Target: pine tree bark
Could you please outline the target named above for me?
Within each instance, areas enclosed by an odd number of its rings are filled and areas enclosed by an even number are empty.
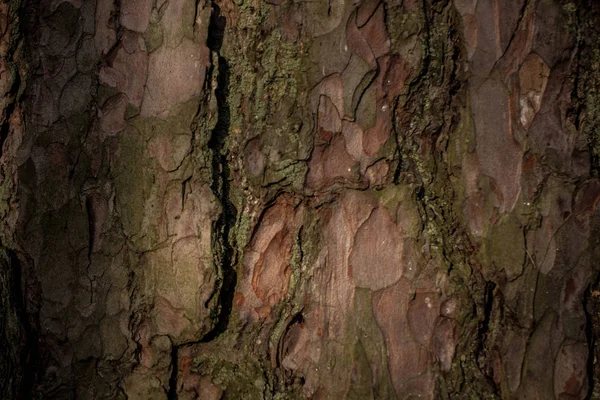
[[[590,0],[371,0],[326,2],[231,0],[6,0],[0,4],[1,61],[0,256],[0,389],[4,398],[111,399],[474,399],[599,399],[600,270],[600,4]]]

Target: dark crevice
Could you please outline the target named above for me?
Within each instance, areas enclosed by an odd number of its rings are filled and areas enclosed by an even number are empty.
[[[495,340],[496,323],[502,320],[503,314],[497,310],[501,300],[494,297],[495,282],[487,282],[476,267],[479,263],[469,231],[453,204],[446,206],[445,201],[456,202],[458,194],[450,182],[451,174],[448,161],[441,155],[447,147],[448,141],[461,117],[461,110],[468,95],[466,82],[460,67],[465,58],[450,1],[421,2],[423,18],[422,35],[423,50],[420,69],[407,85],[403,94],[394,100],[392,127],[396,146],[394,157],[396,164],[393,177],[394,184],[409,183],[414,187],[414,200],[421,208],[422,230],[429,222],[439,228],[437,234],[433,237],[448,268],[448,275],[463,282],[466,294],[473,303],[473,322],[467,326],[469,339],[459,340],[458,353],[464,355],[464,360],[451,367],[458,379],[449,374],[440,379],[449,391],[448,398],[456,396],[498,398],[500,390],[493,380],[493,367],[486,362],[487,353]],[[472,272],[467,277],[456,266],[467,265]]]
[[[192,177],[191,176],[186,179],[182,181],[182,198],[181,209],[182,213],[185,207],[185,201],[187,193],[187,189],[190,183]]]
[[[174,400],[178,398],[177,393],[178,364],[178,354],[179,346],[173,345],[171,349],[171,369],[172,367],[171,375],[169,379],[169,387],[167,395],[168,400]]]
[[[10,102],[6,106],[3,117],[4,121],[0,127],[0,155],[2,155],[4,142],[8,137],[10,129],[10,122],[11,116],[15,109],[17,101],[16,97],[19,91],[21,84],[21,78],[19,73],[14,73],[14,80],[5,97],[5,98],[14,100]],[[6,58],[5,62],[8,66],[9,71],[6,72],[10,73],[10,68],[17,68],[14,63],[13,56],[14,54],[10,53],[5,56]]]
[[[208,44],[211,51],[216,52],[218,59],[218,72],[217,87],[215,91],[218,113],[218,119],[207,146],[212,153],[212,180],[211,189],[222,205],[222,212],[213,229],[213,242],[216,250],[215,259],[216,263],[221,266],[221,276],[217,322],[212,330],[202,338],[201,342],[208,342],[213,340],[226,330],[228,325],[233,303],[233,298],[237,276],[233,266],[234,248],[229,238],[229,234],[237,219],[237,210],[230,198],[230,171],[227,159],[228,153],[226,148],[230,127],[230,111],[228,102],[229,86],[229,67],[226,59],[220,55],[225,27],[225,17],[220,15],[220,8],[213,2],[213,11],[209,28]]]
[[[213,64],[209,67],[208,75],[217,74],[217,86],[214,92],[217,105],[217,121],[208,143],[208,148],[212,154],[212,176],[211,191],[220,202],[222,209],[221,214],[213,226],[212,233],[213,254],[216,265],[220,266],[220,276],[217,280],[218,302],[214,327],[205,335],[197,341],[173,346],[171,356],[172,370],[169,382],[168,399],[172,400],[177,399],[178,351],[180,347],[187,345],[210,342],[226,331],[228,327],[233,304],[237,274],[234,268],[234,260],[235,250],[230,238],[230,232],[237,219],[237,210],[230,198],[230,185],[231,174],[228,162],[227,139],[230,129],[230,110],[228,102],[230,73],[227,60],[220,53],[224,37],[226,22],[225,17],[221,15],[220,8],[213,0],[212,11],[208,31],[207,46],[213,54]]]
[[[22,281],[24,278],[21,262],[13,251],[9,251],[8,260],[9,268],[12,272],[13,276],[13,286],[12,290],[15,307],[23,329],[25,339],[20,356],[20,364],[23,371],[23,377],[17,399],[27,399],[32,398],[34,383],[40,370],[41,360],[38,345],[38,330],[33,321],[37,321],[37,315],[32,318],[27,314],[25,303],[25,295]]]
[[[478,328],[477,335],[477,343],[475,351],[476,358],[483,356],[483,359],[487,359],[485,352],[486,347],[487,337],[490,332],[490,328],[492,313],[494,310],[494,291],[497,285],[495,283],[486,281],[483,302],[483,317],[481,323]],[[494,381],[486,371],[486,367],[480,364],[479,367],[481,372],[495,395],[498,395],[498,389]]]
[[[572,74],[573,78],[573,89],[571,94],[572,104],[567,114],[574,123],[576,129],[583,132],[587,137],[589,153],[590,175],[594,177],[600,177],[600,117],[596,105],[600,88],[600,75],[594,66],[597,62],[597,55],[595,51],[600,33],[599,25],[592,22],[600,19],[600,3],[593,1],[582,1],[577,10],[577,49],[574,59],[575,67]]]
[[[372,11],[365,20],[364,23],[360,24],[358,22],[358,15],[357,13],[356,23],[358,29],[363,28],[372,18],[380,7],[383,7],[385,13],[385,3],[380,1],[376,7],[374,7]],[[360,11],[360,7],[356,9]]]
[[[208,29],[207,45],[210,50],[216,52],[220,58],[221,57],[220,52],[222,45],[225,32],[226,19],[221,13],[220,7],[213,1],[211,5],[212,11]]]
[[[298,312],[291,317],[287,325],[281,338],[280,343],[277,350],[277,366],[280,367],[280,360],[285,356],[284,352],[285,350],[284,348],[288,338],[290,332],[296,324],[302,326],[304,323],[304,317],[302,312]]]
[[[483,319],[479,328],[478,336],[480,337],[478,351],[482,350],[484,340],[489,330],[489,325],[491,317],[493,306],[493,301],[494,299],[493,292],[496,286],[493,282],[487,282],[485,287],[485,291],[483,309]]]
[[[5,113],[5,120],[1,127],[0,128],[0,155],[2,155],[4,143],[8,136],[10,127],[10,117],[15,107],[14,103],[10,103],[6,108]]]

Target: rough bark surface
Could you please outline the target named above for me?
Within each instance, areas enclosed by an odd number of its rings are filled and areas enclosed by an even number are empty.
[[[359,0],[355,1],[161,0],[6,0],[0,4],[0,94],[1,102],[0,215],[0,387],[4,398],[109,399],[473,399],[600,399],[600,284],[598,280],[600,248],[600,5],[594,1],[532,0]]]

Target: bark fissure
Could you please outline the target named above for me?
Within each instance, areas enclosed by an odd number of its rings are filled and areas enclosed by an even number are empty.
[[[177,388],[178,371],[179,367],[178,360],[178,353],[181,346],[173,345],[171,349],[171,374],[169,378],[169,386],[167,392],[167,396],[168,400],[174,400],[178,399]]]
[[[216,68],[218,85],[215,91],[218,112],[217,121],[208,143],[208,147],[212,153],[212,180],[211,189],[220,202],[222,207],[221,214],[215,225],[213,233],[216,251],[215,260],[220,266],[221,276],[219,299],[219,313],[215,327],[201,339],[201,342],[210,342],[227,330],[232,309],[236,282],[235,259],[235,249],[231,233],[237,218],[237,211],[230,197],[231,176],[227,138],[230,130],[230,111],[228,102],[229,86],[229,70],[227,60],[220,55],[225,27],[225,17],[221,15],[219,6],[213,1],[213,13],[209,27],[209,36],[208,41],[209,49],[216,53],[218,62]]]
[[[214,325],[212,329],[197,341],[187,342],[180,345],[173,345],[171,352],[171,375],[169,380],[168,399],[177,399],[178,359],[178,353],[182,347],[201,343],[205,343],[213,341],[227,330],[232,310],[237,276],[235,269],[235,249],[231,232],[237,220],[237,211],[230,197],[231,174],[227,139],[230,131],[230,111],[228,102],[229,86],[229,70],[227,60],[220,54],[225,32],[225,18],[216,2],[212,0],[211,5],[212,12],[208,29],[207,45],[213,56],[207,75],[216,74],[217,85],[213,94],[216,98],[217,110],[216,122],[207,145],[212,155],[211,159],[212,177],[211,190],[220,203],[221,207],[221,213],[213,228],[212,235],[213,256],[219,272],[219,277],[216,284],[218,292],[217,310],[214,319]],[[189,179],[182,182],[182,209],[185,202],[185,190]],[[211,302],[212,296],[206,302]]]
[[[421,1],[362,0],[317,2],[192,0],[10,1],[0,4],[0,47],[8,51],[0,61],[0,246],[10,247],[0,275],[0,312],[10,316],[0,328],[0,388],[31,398],[223,399],[384,398],[507,398],[579,399],[600,397],[598,251],[599,157],[598,5],[589,0]],[[21,17],[29,29],[15,29]]]
[[[453,14],[453,5],[449,2],[423,2],[423,10],[425,28],[424,51],[420,72],[411,82],[406,95],[397,101],[394,119],[394,128],[398,158],[394,178],[396,184],[416,180],[415,196],[421,205],[420,212],[424,232],[431,236],[432,244],[439,248],[445,262],[448,276],[463,285],[474,305],[473,318],[478,322],[464,327],[463,339],[457,345],[463,355],[460,362],[455,365],[461,371],[446,377],[443,386],[448,391],[447,396],[471,393],[497,398],[499,392],[492,379],[479,364],[485,348],[491,310],[494,282],[485,282],[476,270],[478,262],[473,251],[475,247],[456,209],[451,206],[458,193],[449,183],[453,177],[445,159],[439,156],[446,150],[448,139],[454,132],[462,116],[448,113],[444,110],[461,108],[468,89],[467,83],[459,70],[462,57],[461,43]],[[438,87],[448,87],[447,94],[439,93]],[[431,150],[427,152],[421,150],[422,145]],[[405,132],[404,137],[400,136],[399,132]]]

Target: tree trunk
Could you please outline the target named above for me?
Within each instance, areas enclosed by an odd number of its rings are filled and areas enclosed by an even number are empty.
[[[5,0],[0,5],[1,61],[0,256],[0,388],[4,398],[65,399],[463,399],[600,399],[599,339],[600,335],[600,47],[600,4],[591,0],[385,0],[330,1],[178,0]]]

